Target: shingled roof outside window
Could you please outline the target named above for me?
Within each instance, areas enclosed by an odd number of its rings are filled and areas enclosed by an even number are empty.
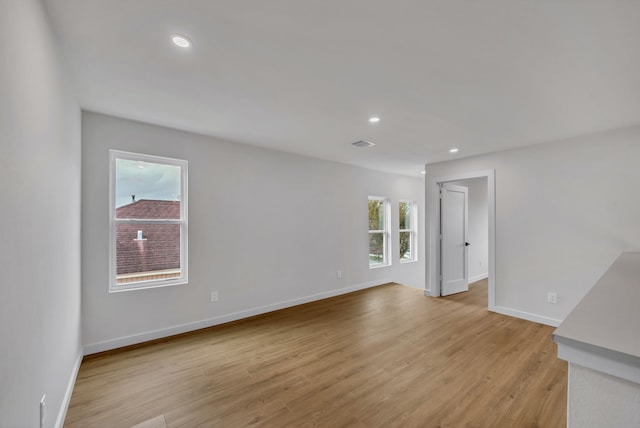
[[[117,224],[116,229],[116,246],[118,283],[132,282],[134,280],[140,280],[143,274],[148,276],[153,271],[168,271],[180,269],[180,224],[163,224],[143,223],[141,224]],[[153,219],[180,219],[180,201],[146,200],[142,199],[116,209],[116,218]],[[179,276],[179,272],[173,272],[171,277]],[[142,239],[138,239],[138,235],[141,230]],[[136,277],[130,274],[141,274]]]

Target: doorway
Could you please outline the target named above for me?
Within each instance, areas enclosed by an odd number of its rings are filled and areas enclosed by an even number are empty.
[[[495,306],[495,193],[495,170],[490,170],[467,173],[462,173],[448,176],[428,178],[426,188],[426,200],[428,201],[427,220],[428,245],[427,282],[424,295],[436,297],[443,295],[442,284],[442,255],[440,243],[441,209],[440,189],[445,183],[449,186],[453,184],[458,185],[465,181],[475,179],[482,179],[483,184],[486,188],[486,219],[487,223],[486,264],[486,274],[478,271],[477,259],[475,256],[470,262],[475,264],[470,267],[471,274],[467,271],[467,277],[472,281],[482,279],[484,274],[488,279],[488,300],[487,305],[489,310],[494,310]],[[483,244],[477,238],[473,238],[479,246]],[[481,180],[472,180],[476,183]],[[470,242],[472,247],[474,242]]]

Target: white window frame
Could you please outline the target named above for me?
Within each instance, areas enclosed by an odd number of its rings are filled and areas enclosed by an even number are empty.
[[[179,285],[188,283],[188,203],[187,193],[188,161],[151,155],[134,153],[115,150],[110,150],[110,183],[109,221],[110,255],[109,292],[117,292]],[[181,167],[180,219],[116,219],[115,199],[116,159],[122,159],[176,166]],[[180,278],[158,279],[121,284],[116,284],[117,269],[116,246],[116,224],[150,224],[148,223],[165,224],[180,224]]]
[[[399,212],[399,208],[401,203],[410,204],[410,229],[400,229],[400,217],[398,220],[398,250],[400,250],[400,242],[401,234],[405,232],[409,232],[410,234],[409,245],[411,257],[410,259],[399,259],[401,263],[409,263],[418,261],[417,246],[417,205],[415,201],[409,200],[399,200],[398,205],[398,214]],[[399,252],[398,254],[399,258],[400,256]]]
[[[370,252],[369,241],[367,246],[368,250],[367,252],[369,261],[369,268],[373,269],[390,266],[392,263],[392,256],[390,230],[390,223],[391,211],[389,199],[385,197],[369,196],[367,202],[371,200],[383,201],[383,211],[384,215],[383,224],[384,229],[380,230],[369,230],[369,236],[373,233],[381,233],[383,237],[383,261],[372,265],[369,256]],[[367,212],[367,230],[369,221],[368,214],[368,209]]]

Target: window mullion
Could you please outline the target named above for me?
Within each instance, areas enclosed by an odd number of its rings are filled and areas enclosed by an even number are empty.
[[[117,224],[180,224],[184,222],[183,220],[179,219],[127,219],[119,218],[113,220]]]

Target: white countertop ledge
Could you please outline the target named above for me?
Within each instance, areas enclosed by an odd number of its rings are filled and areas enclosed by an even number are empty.
[[[629,251],[621,254],[602,277],[554,332],[553,337],[558,346],[558,357],[573,363],[636,383],[640,383],[640,251]]]

